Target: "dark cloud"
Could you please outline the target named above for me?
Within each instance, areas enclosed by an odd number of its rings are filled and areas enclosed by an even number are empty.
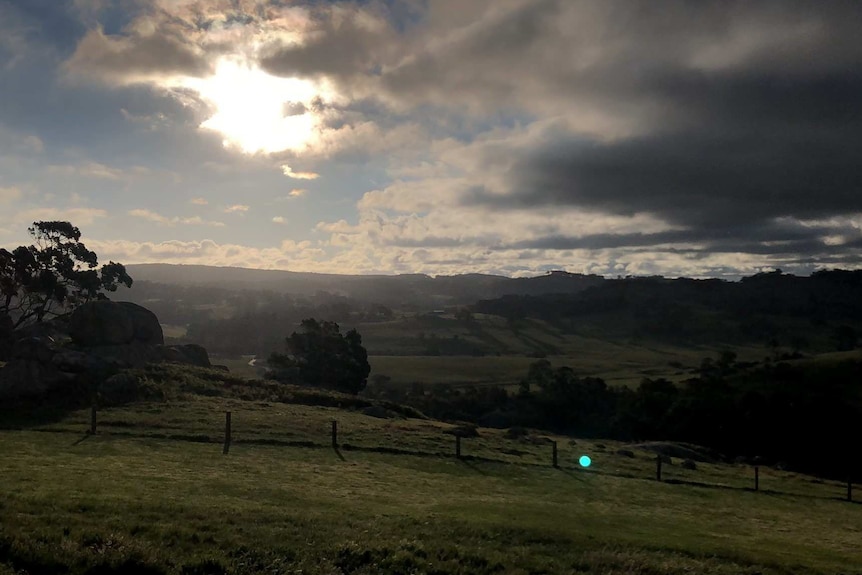
[[[422,94],[427,81],[438,84],[427,93],[467,94],[495,103],[534,99],[527,107],[538,114],[547,102],[556,102],[550,109],[565,119],[528,142],[494,148],[502,157],[477,158],[477,165],[502,169],[508,183],[502,188],[472,187],[460,197],[463,206],[501,210],[528,210],[562,206],[618,215],[650,214],[683,230],[648,234],[613,234],[557,236],[505,246],[519,248],[564,249],[610,249],[696,242],[706,251],[776,255],[858,253],[858,241],[824,243],[823,237],[837,233],[834,228],[813,226],[784,229],[776,221],[809,221],[862,213],[862,164],[857,159],[862,139],[862,41],[851,22],[862,22],[862,4],[847,2],[669,2],[660,7],[645,2],[569,3],[533,2],[485,23],[487,27],[409,62],[386,79],[388,88],[412,98]],[[601,129],[579,130],[580,122],[591,115],[620,120],[618,133],[601,134]],[[464,74],[471,62],[480,64],[471,79]],[[572,36],[566,36],[561,23],[572,23]],[[849,237],[859,237],[856,228],[840,231]]]
[[[182,74],[192,76],[202,76],[211,70],[211,64],[204,54],[176,35],[158,29],[147,35],[112,36],[104,34],[101,28],[89,31],[78,45],[74,54],[66,64],[67,68],[77,74],[83,74],[113,82],[124,83],[139,81],[145,78],[156,78],[170,74]]]
[[[709,227],[731,227],[739,223],[756,224],[778,217],[817,218],[862,211],[862,196],[856,192],[862,185],[862,165],[855,159],[862,142],[862,121],[831,127],[828,122],[806,126],[759,126],[753,118],[747,128],[719,125],[713,131],[707,123],[701,129],[652,134],[612,143],[601,143],[579,139],[551,142],[538,150],[526,151],[511,169],[511,189],[502,194],[476,190],[462,199],[468,205],[482,204],[499,209],[567,205],[624,215],[649,213],[676,224]]]
[[[315,5],[311,11],[311,27],[302,44],[276,47],[261,60],[262,68],[273,74],[283,76],[328,76],[338,78],[348,77],[357,78],[367,74],[376,74],[382,58],[393,46],[394,30],[386,8],[381,3],[363,7],[344,3]]]
[[[7,25],[15,28],[14,32],[26,36],[31,42],[36,43],[43,47],[48,46],[64,52],[72,48],[79,37],[84,31],[84,27],[64,3],[51,0],[3,0],[0,4],[0,19],[6,22],[0,22],[0,28],[6,36],[10,31],[5,29]]]
[[[491,249],[498,250],[587,250],[592,252],[623,249],[630,253],[648,254],[661,252],[684,255],[695,258],[703,258],[715,254],[729,254],[740,253],[778,258],[788,262],[808,263],[821,259],[832,262],[856,262],[862,255],[862,231],[846,223],[839,223],[803,226],[789,221],[778,221],[758,226],[728,225],[720,229],[695,228],[648,233],[602,233],[577,236],[554,235],[516,242],[497,242]],[[440,238],[432,238],[407,243],[410,247],[432,247],[443,244]],[[828,238],[842,237],[840,244],[831,243]]]

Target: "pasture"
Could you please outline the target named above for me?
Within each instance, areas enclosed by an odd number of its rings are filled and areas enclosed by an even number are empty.
[[[761,469],[761,492],[753,492],[751,467],[699,462],[696,470],[681,469],[679,459],[664,467],[663,482],[656,482],[654,454],[634,446],[531,432],[514,438],[502,430],[478,429],[479,437],[462,439],[463,459],[454,458],[449,424],[421,418],[377,418],[362,414],[359,404],[335,394],[296,397],[303,405],[266,398],[235,382],[229,393],[187,375],[185,384],[160,401],[99,410],[99,433],[88,436],[89,410],[0,431],[4,496],[0,508],[0,574],[27,573],[391,573],[607,573],[862,573],[862,509],[843,500],[842,484],[771,469]],[[227,455],[222,455],[224,410],[232,410],[234,441]],[[549,439],[558,442],[560,468],[551,467]],[[330,422],[339,421],[339,450],[330,446]],[[575,461],[585,452],[594,458],[590,469],[581,469]],[[630,448],[634,457],[616,453],[619,448]]]

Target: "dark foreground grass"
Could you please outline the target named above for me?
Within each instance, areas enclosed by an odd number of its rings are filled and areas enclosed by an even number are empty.
[[[236,444],[225,457],[217,444],[99,435],[85,439],[64,432],[0,431],[2,498],[0,505],[0,574],[24,573],[358,573],[610,573],[862,573],[862,507],[833,499],[668,484],[609,473],[512,464],[349,451]]]

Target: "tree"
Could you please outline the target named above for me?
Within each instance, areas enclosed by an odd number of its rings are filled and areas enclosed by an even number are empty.
[[[329,388],[353,394],[357,394],[366,387],[368,376],[371,370],[366,350],[362,345],[360,335],[354,328],[342,335],[338,323],[325,321],[319,322],[313,318],[302,320],[300,331],[292,333],[285,341],[287,354],[273,353],[268,360],[269,364],[274,370],[273,377],[282,380],[296,380],[307,385]]]
[[[11,317],[15,328],[35,323],[70,311],[81,304],[94,299],[105,299],[104,291],[116,291],[118,285],[132,286],[132,280],[121,263],[110,262],[98,268],[98,259],[96,253],[90,250],[80,241],[81,231],[67,221],[40,221],[34,223],[28,230],[36,245],[20,246],[11,252],[0,248],[0,316],[7,315]]]

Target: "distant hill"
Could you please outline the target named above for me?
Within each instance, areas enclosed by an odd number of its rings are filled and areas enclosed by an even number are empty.
[[[677,343],[755,343],[799,349],[851,349],[857,345],[858,334],[862,333],[862,271],[819,271],[807,278],[776,272],[758,274],[733,282],[719,280],[671,279],[658,277],[609,280],[576,293],[550,293],[534,295],[513,295],[484,299],[473,306],[473,311],[512,319],[531,318],[541,319],[565,331],[585,333],[604,339],[656,338]]]
[[[126,266],[129,274],[137,281],[186,286],[193,286],[233,290],[264,290],[304,296],[325,292],[367,302],[384,303],[391,307],[413,307],[432,308],[436,306],[471,304],[480,299],[500,297],[508,295],[538,295],[550,293],[576,293],[605,282],[602,276],[575,274],[560,271],[533,278],[508,278],[503,276],[476,274],[434,277],[422,274],[387,275],[344,275],[191,265],[139,264]]]

